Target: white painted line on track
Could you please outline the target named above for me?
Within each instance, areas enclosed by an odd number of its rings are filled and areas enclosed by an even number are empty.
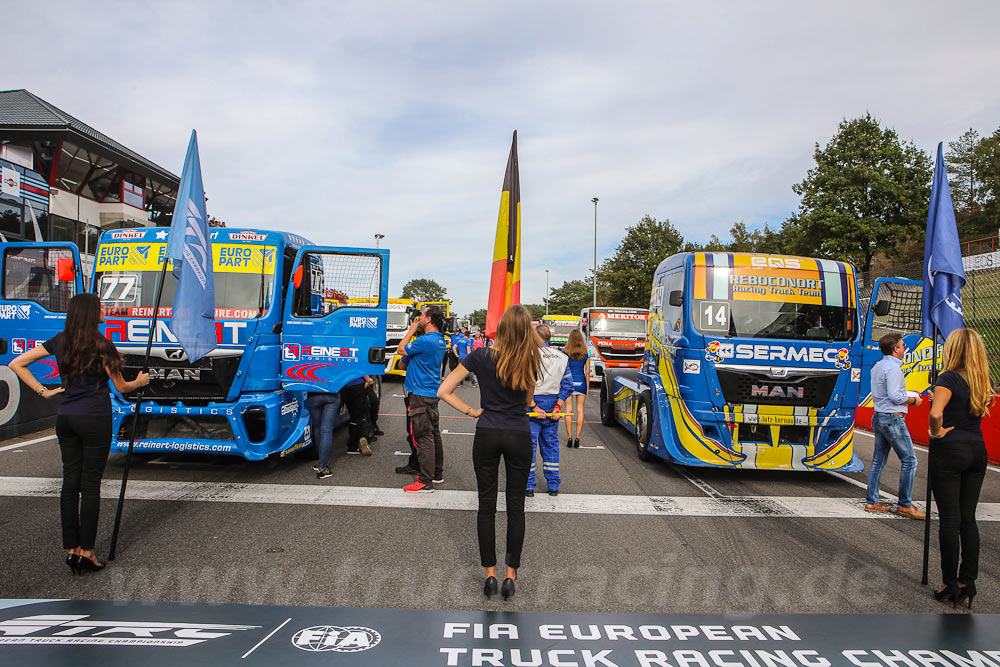
[[[855,433],[874,439],[874,434],[856,427]],[[914,448],[919,451],[926,453],[930,452],[926,446],[914,443]],[[1000,467],[988,464],[986,469],[1000,473]]]
[[[398,450],[394,452],[395,457],[396,456],[409,456],[411,452],[398,451]]]
[[[264,643],[279,630],[287,624],[291,620],[291,616],[273,630],[257,644],[241,657],[241,659],[245,659],[248,656],[260,646]]]
[[[777,496],[737,496],[718,498],[679,496],[653,496],[574,494],[561,493],[558,497],[538,496],[527,500],[526,511],[533,513],[768,518],[809,518],[911,520],[891,513],[866,513],[861,498],[797,497]],[[183,482],[131,480],[128,489],[128,499],[135,501],[211,502],[224,503],[315,505],[354,507],[476,511],[478,507],[477,491],[440,490],[427,494],[408,494],[397,488],[210,482]],[[57,478],[17,477],[0,477],[0,497],[55,498],[59,496],[62,480]],[[979,503],[977,515],[980,521],[1000,522],[1000,503]],[[113,498],[120,490],[120,480],[107,481],[102,484],[102,495]],[[497,508],[501,511],[505,506],[504,493],[499,493]]]
[[[724,498],[726,496],[707,483],[686,470],[682,466],[676,465],[671,465],[672,468],[710,498]]]
[[[867,484],[862,482],[842,473],[831,471],[825,471],[830,475],[864,490],[867,492]],[[885,491],[880,489],[879,494],[881,498],[891,499],[893,496]]]
[[[16,449],[47,441],[55,440],[57,436],[53,434],[51,435],[42,437],[6,446],[0,447],[0,452]]]
[[[451,431],[447,429],[442,429],[440,434],[444,435],[446,434],[451,435],[473,436],[476,434],[474,432],[470,433],[471,432],[457,432]]]

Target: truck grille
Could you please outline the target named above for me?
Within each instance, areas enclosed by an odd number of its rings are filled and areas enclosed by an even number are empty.
[[[622,350],[612,351],[609,349],[600,349],[600,355],[607,361],[627,361],[638,362],[642,360],[644,352],[644,350]]]
[[[717,373],[725,401],[731,404],[743,404],[825,407],[829,402],[839,376],[835,374],[813,375],[799,375],[793,378],[783,379],[773,379],[761,374],[720,369],[716,368]]]
[[[182,401],[190,405],[204,404],[210,401],[220,401],[225,399],[233,382],[241,357],[205,357],[193,363],[186,361],[171,361],[150,357],[150,385],[145,389],[144,397],[152,400],[165,401]],[[144,356],[140,355],[126,354],[124,358],[124,371],[129,378],[142,369]]]

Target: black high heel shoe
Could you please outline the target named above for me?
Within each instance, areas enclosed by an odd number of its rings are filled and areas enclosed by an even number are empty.
[[[960,590],[957,583],[950,584],[947,584],[941,589],[935,592],[934,595],[935,600],[945,603],[951,601],[954,609],[957,605],[957,602],[960,595]]]
[[[494,576],[489,576],[485,581],[484,587],[483,591],[485,596],[489,599],[490,598],[498,593],[498,579]]]
[[[972,608],[972,602],[977,593],[976,587],[974,582],[970,582],[964,586],[960,586],[957,601],[959,603],[967,602],[969,610]]]
[[[68,554],[66,558],[66,565],[70,568],[73,575],[80,575],[80,567],[79,562],[80,556],[76,554]]]
[[[502,596],[505,601],[514,595],[516,591],[515,583],[514,579],[507,577],[503,581],[500,591]]]
[[[89,558],[81,555],[82,556],[78,556],[79,560],[79,565],[78,565],[80,572],[85,571],[99,571],[105,568],[106,564],[99,565]]]

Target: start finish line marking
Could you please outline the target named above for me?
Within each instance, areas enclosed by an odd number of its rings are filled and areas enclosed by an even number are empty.
[[[757,518],[813,518],[911,520],[891,513],[868,513],[863,510],[864,498],[843,498],[762,496],[702,497],[576,494],[566,493],[557,497],[537,496],[526,500],[526,511],[539,513],[670,516],[703,516]],[[478,507],[477,492],[439,489],[430,494],[408,494],[397,488],[272,484],[130,480],[127,496],[130,500],[267,504],[287,504],[475,511]],[[59,497],[62,480],[57,478],[21,477],[0,477],[0,496],[39,498]],[[980,521],[1000,521],[1000,503],[979,503],[977,514]],[[120,481],[105,480],[101,486],[104,497],[116,497],[120,488]],[[499,493],[498,508],[505,507],[504,493]]]

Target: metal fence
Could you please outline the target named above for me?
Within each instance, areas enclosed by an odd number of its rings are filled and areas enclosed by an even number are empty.
[[[962,291],[963,311],[966,326],[976,329],[984,339],[990,364],[991,376],[995,383],[1000,383],[1000,246],[994,237],[973,244],[963,243],[966,284]],[[892,293],[890,314],[884,318],[878,318],[873,327],[873,335],[896,331],[904,334],[920,332],[920,294],[915,290],[896,290]],[[880,277],[892,277],[905,278],[921,281],[923,277],[922,261],[859,274],[859,306],[866,314],[875,280]],[[881,293],[877,298],[887,298]],[[880,333],[879,328],[885,329]]]

